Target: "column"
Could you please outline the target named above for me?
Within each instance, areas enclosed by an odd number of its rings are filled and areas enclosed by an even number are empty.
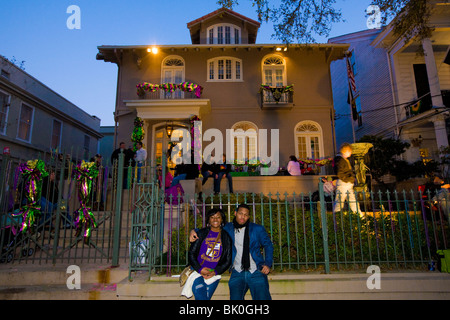
[[[444,107],[439,80],[438,72],[435,59],[431,39],[427,38],[422,40],[422,44],[424,51],[425,57],[424,55],[427,70],[428,78],[430,89],[430,93],[432,98],[432,102],[433,108],[442,108]]]
[[[432,117],[431,120],[433,122],[435,130],[436,140],[437,146],[439,150],[442,147],[449,147],[448,138],[446,127],[445,120],[447,113],[444,114],[446,115],[440,115]]]

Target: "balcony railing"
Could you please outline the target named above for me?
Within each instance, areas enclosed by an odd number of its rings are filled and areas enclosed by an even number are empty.
[[[189,82],[177,83],[171,83],[155,84],[144,82],[136,85],[137,90],[137,94],[140,99],[191,99],[200,98],[203,90],[203,87],[197,84]]]
[[[177,90],[173,92],[158,91],[154,92],[145,92],[138,97],[141,99],[157,100],[168,99],[197,99],[197,97],[195,93],[191,92],[184,92],[180,90]]]
[[[261,100],[261,108],[280,107],[292,107],[294,92],[292,84],[291,86],[277,87],[261,86],[260,92]]]
[[[429,94],[412,104],[405,106],[406,119],[413,117],[432,109],[433,106],[431,97]],[[442,90],[441,93],[443,101],[444,106],[448,108],[450,108],[450,90]]]

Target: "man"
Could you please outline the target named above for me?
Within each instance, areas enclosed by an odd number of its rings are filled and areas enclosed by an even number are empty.
[[[119,154],[122,152],[125,156],[124,158],[123,179],[123,188],[127,190],[128,184],[128,170],[129,166],[135,167],[134,153],[130,148],[126,149],[125,144],[124,142],[120,142],[119,147],[119,148],[114,150],[111,156],[111,164],[114,165],[115,161],[118,161]]]
[[[222,157],[222,163],[216,163],[214,171],[214,193],[216,194],[220,193],[220,188],[221,180],[226,177],[228,181],[229,191],[229,193],[233,193],[233,190],[232,177],[230,173],[231,171],[231,164],[227,164],[226,161],[226,157],[224,154]]]
[[[334,212],[340,212],[342,208],[342,204],[348,199],[350,210],[354,213],[358,213],[362,215],[361,211],[355,197],[354,189],[353,188],[355,179],[355,175],[353,171],[352,167],[348,159],[352,153],[352,148],[350,144],[344,143],[340,149],[340,154],[337,155],[335,159],[335,168],[338,179],[336,183],[336,196],[333,208]]]
[[[140,182],[141,172],[141,167],[145,165],[145,163],[147,156],[147,152],[143,147],[143,146],[141,142],[137,142],[136,145],[137,150],[135,156],[135,160],[137,164],[137,182]]]
[[[273,263],[273,245],[264,227],[260,225],[250,222],[250,209],[248,205],[244,204],[240,204],[235,212],[235,217],[233,222],[227,223],[223,228],[230,236],[233,242],[231,276],[229,282],[230,300],[244,300],[246,292],[250,289],[253,300],[271,300],[267,275],[269,274]],[[190,236],[191,243],[197,239],[196,231],[192,230]],[[261,246],[265,251],[265,258],[261,252]]]

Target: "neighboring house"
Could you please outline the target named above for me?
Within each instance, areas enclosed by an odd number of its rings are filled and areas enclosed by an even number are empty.
[[[124,140],[129,146],[135,118],[140,117],[144,122],[145,137],[143,141],[151,160],[159,160],[163,151],[168,149],[169,139],[166,128],[190,128],[190,116],[197,115],[202,121],[202,133],[211,128],[219,129],[225,140],[227,129],[242,129],[246,134],[234,132],[223,151],[230,150],[234,159],[241,161],[261,157],[258,142],[258,129],[268,129],[269,156],[271,129],[279,129],[280,166],[285,166],[292,154],[301,159],[333,157],[336,150],[333,123],[334,113],[329,66],[332,61],[343,58],[348,45],[336,44],[294,45],[256,44],[259,23],[228,9],[222,8],[188,23],[192,44],[153,46],[98,46],[97,59],[117,64],[119,73],[115,114],[116,128],[116,144]],[[178,84],[186,82],[204,87],[199,99],[194,93],[180,90],[170,91],[163,89],[137,97],[136,85],[148,82],[147,89],[158,84]],[[283,91],[279,97],[272,93],[276,88]],[[266,85],[267,89],[260,90],[262,85]],[[203,142],[204,148],[210,142]]]
[[[331,66],[334,102],[336,113],[336,134],[338,143],[353,142],[353,137],[357,140],[366,135],[375,135],[398,138],[411,143],[411,146],[404,155],[405,159],[412,162],[422,159],[439,159],[439,148],[448,146],[448,108],[450,108],[450,66],[445,62],[450,44],[450,6],[434,5],[429,24],[435,28],[431,37],[419,43],[415,38],[405,42],[404,37],[394,35],[392,23],[380,30],[367,30],[330,39],[328,43],[349,43],[351,55],[350,62],[354,69],[356,85],[355,100],[358,116],[353,120],[347,99],[349,90],[345,60],[333,62]],[[424,54],[419,53],[423,47]]]
[[[101,133],[103,137],[99,140],[99,152],[101,156],[102,154],[102,163],[103,165],[107,165],[110,161],[110,159],[111,155],[114,150],[114,126],[101,126],[100,129],[100,133]]]
[[[0,152],[9,147],[11,157],[27,160],[35,158],[51,152],[68,153],[79,159],[88,159],[97,152],[97,144],[101,136],[99,132],[100,126],[100,119],[85,112],[0,55],[0,66],[1,70],[0,81]]]

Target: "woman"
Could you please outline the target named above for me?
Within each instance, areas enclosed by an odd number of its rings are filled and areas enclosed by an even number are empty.
[[[222,210],[216,208],[208,211],[206,217],[208,223],[207,227],[199,230],[197,234],[199,238],[191,244],[188,256],[189,264],[195,271],[190,276],[186,284],[188,286],[192,286],[192,291],[196,300],[210,300],[219,283],[220,275],[230,268],[232,260],[232,241],[227,232],[222,229],[225,224],[226,220],[225,216]]]
[[[294,155],[289,156],[290,160],[287,166],[287,170],[291,176],[297,176],[301,175],[301,171],[300,164],[297,159]]]

